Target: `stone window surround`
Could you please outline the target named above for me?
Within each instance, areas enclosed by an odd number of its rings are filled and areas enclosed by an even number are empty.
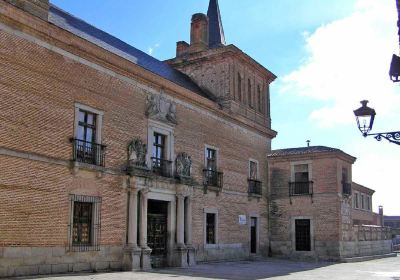
[[[87,202],[86,198],[90,198],[92,205],[92,212],[91,237],[92,241],[98,235],[98,231],[102,229],[95,226],[101,223],[101,198],[92,196],[80,195],[70,194],[71,202],[69,208],[69,219],[68,240],[68,245],[69,249],[66,250],[74,252],[79,252],[79,249],[74,249],[72,242],[73,232],[74,206],[75,202]],[[100,248],[100,240],[94,240],[95,244],[87,246],[85,251],[92,251],[97,249],[95,248]]]
[[[313,181],[312,172],[312,160],[305,160],[307,161],[302,161],[290,162],[290,180],[291,182],[295,182],[295,177],[294,166],[299,165],[303,165],[307,164],[308,166],[309,180],[312,181]]]
[[[203,211],[203,233],[204,237],[203,240],[204,248],[207,249],[218,248],[219,240],[219,224],[218,209],[216,208],[204,208]],[[215,214],[215,244],[207,244],[207,239],[206,234],[207,234],[206,230],[207,226],[207,214]]]
[[[257,169],[257,180],[260,180],[259,164],[259,161],[252,158],[249,158],[248,165],[248,178],[251,178],[250,170],[251,162],[256,163]]]
[[[260,244],[260,215],[258,214],[250,214],[249,217],[248,229],[249,233],[249,243],[251,246],[251,220],[252,218],[256,218],[257,223],[256,232],[256,245],[257,243],[256,250],[256,255],[260,254],[260,248],[259,250]],[[251,248],[249,248],[249,251],[251,251]]]
[[[353,196],[354,194],[353,201],[353,208],[356,209],[361,209],[360,206],[360,193],[357,191],[353,191]],[[354,198],[358,197],[357,198],[357,199]],[[356,201],[357,203],[354,202]]]
[[[308,254],[314,252],[315,248],[314,239],[315,235],[314,234],[314,221],[312,216],[293,216],[290,221],[291,225],[291,234],[290,232],[292,243],[292,251],[296,253],[297,254]],[[310,220],[310,232],[311,246],[311,250],[309,251],[296,251],[296,231],[295,233],[296,228],[295,221],[298,220]]]
[[[95,138],[96,140],[96,144],[102,144],[102,127],[104,112],[93,108],[89,106],[81,104],[76,102],[74,105],[75,109],[74,122],[74,138],[76,139],[78,135],[79,119],[79,111],[81,110],[89,112],[94,114],[97,116],[96,123],[96,134]]]
[[[166,160],[172,161],[172,167],[174,168],[175,163],[174,162],[175,157],[174,148],[174,128],[164,123],[159,122],[154,120],[148,119],[148,137],[147,141],[148,145],[146,160],[149,165],[150,166],[151,166],[151,162],[153,143],[153,136],[155,132],[161,134],[165,136],[166,144],[165,146],[166,150]]]
[[[220,166],[219,153],[219,148],[216,147],[211,145],[205,144],[204,153],[204,166],[206,169],[207,165],[207,149],[212,149],[216,151],[216,161],[217,171],[218,171]]]

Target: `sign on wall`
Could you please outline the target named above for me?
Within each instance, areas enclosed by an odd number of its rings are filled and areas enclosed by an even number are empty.
[[[246,215],[239,215],[239,224],[242,225],[246,225],[247,224],[247,220]]]

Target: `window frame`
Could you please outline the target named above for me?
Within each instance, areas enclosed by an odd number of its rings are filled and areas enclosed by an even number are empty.
[[[68,229],[68,239],[69,251],[74,252],[96,251],[100,251],[101,229],[101,210],[102,198],[100,197],[81,195],[74,194],[70,194],[69,222]],[[91,214],[90,235],[88,243],[78,243],[74,242],[75,216],[75,207],[77,203],[82,204],[91,204]]]
[[[153,141],[155,133],[165,136],[165,141],[164,145],[165,147],[164,156],[164,160],[171,161],[172,166],[172,170],[175,170],[174,167],[175,164],[173,159],[175,158],[174,145],[174,127],[154,120],[148,119],[148,124],[147,145],[148,148],[147,151],[146,159],[148,166],[151,166],[153,154]]]
[[[208,150],[214,150],[215,152],[215,170],[211,170],[217,172],[218,172],[219,168],[219,149],[216,147],[209,145],[205,144],[204,153],[204,165],[205,169],[210,170],[212,169],[208,169]]]
[[[254,159],[250,158],[248,162],[248,179],[255,180],[257,181],[260,180],[259,165],[259,161]],[[252,163],[256,164],[256,178],[252,178],[251,169],[251,165]]]
[[[354,194],[353,201],[353,208],[356,209],[360,209],[359,206],[360,206],[359,203],[360,205],[359,200],[359,196],[360,196],[358,191],[354,191],[353,196]]]
[[[290,177],[291,182],[295,183],[295,166],[302,165],[308,165],[308,180],[309,182],[313,181],[312,172],[312,161],[298,161],[294,162],[291,162],[290,165],[291,175],[291,179]]]
[[[104,112],[96,109],[92,107],[78,103],[75,103],[74,106],[75,110],[74,121],[74,132],[73,134],[75,139],[78,139],[79,122],[80,124],[79,117],[80,111],[82,111],[90,113],[95,115],[96,116],[94,140],[95,140],[94,144],[98,144],[101,145],[102,143],[102,128],[103,122]]]
[[[214,208],[204,208],[203,211],[203,236],[204,234],[203,243],[205,248],[217,248],[219,243],[219,229],[218,231],[219,226],[219,222],[218,209]],[[215,237],[215,243],[211,244],[207,243],[207,214],[214,214],[215,216],[215,223],[214,227],[215,231],[214,235]]]

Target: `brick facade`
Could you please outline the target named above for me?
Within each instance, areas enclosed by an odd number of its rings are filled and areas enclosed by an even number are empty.
[[[188,266],[186,255],[195,252],[195,261],[246,259],[250,257],[250,217],[257,217],[257,255],[268,255],[267,155],[270,151],[271,140],[276,134],[269,126],[269,111],[264,110],[255,116],[244,117],[232,111],[222,109],[217,102],[157,75],[113,52],[57,26],[58,10],[50,6],[49,22],[44,21],[45,17],[8,1],[0,1],[0,115],[1,123],[0,132],[0,218],[0,276],[11,276],[79,271],[98,271],[110,269],[136,269],[136,256],[145,260],[148,250],[140,236],[129,245],[131,219],[134,214],[138,219],[136,226],[141,236],[144,227],[143,210],[131,209],[128,203],[137,191],[139,198],[138,203],[141,208],[144,200],[160,200],[168,202],[168,265]],[[127,173],[127,147],[132,139],[140,139],[151,149],[148,132],[153,121],[146,113],[150,96],[162,96],[165,103],[175,107],[177,124],[154,120],[158,124],[172,130],[169,140],[173,146],[170,160],[174,162],[177,154],[184,152],[191,156],[192,164],[190,182],[155,176],[150,171]],[[72,209],[71,194],[101,198],[101,226],[98,230],[100,251],[78,252],[71,250]],[[102,121],[97,133],[99,144],[105,145],[105,163],[103,167],[73,161],[71,138],[76,137],[77,109],[80,105],[102,114]],[[223,190],[204,189],[203,178],[206,145],[214,147],[218,150],[218,171],[223,172]],[[205,225],[204,215],[208,208],[217,211],[218,235],[215,246],[206,246],[204,233]],[[258,161],[258,178],[262,183],[262,196],[253,196],[248,193],[249,159]],[[182,195],[191,208],[191,220],[192,244],[182,247],[178,244],[183,232],[187,244],[189,227],[183,231],[183,215],[189,215],[186,207],[184,212],[179,200]],[[272,80],[259,80],[263,88],[262,105],[269,108],[265,89]],[[239,214],[247,217],[246,224],[239,225]],[[133,243],[140,246],[139,251],[130,247]],[[203,69],[208,80],[209,70]],[[217,73],[222,81],[227,77]]]

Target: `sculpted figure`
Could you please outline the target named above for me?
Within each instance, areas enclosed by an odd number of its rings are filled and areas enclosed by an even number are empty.
[[[146,165],[146,161],[147,145],[143,143],[141,139],[137,138],[135,138],[128,146],[128,152],[129,164],[131,165],[140,166],[144,166]]]
[[[176,165],[177,175],[180,176],[190,177],[191,174],[190,174],[192,162],[191,157],[186,153],[180,153],[177,157],[176,161]]]

